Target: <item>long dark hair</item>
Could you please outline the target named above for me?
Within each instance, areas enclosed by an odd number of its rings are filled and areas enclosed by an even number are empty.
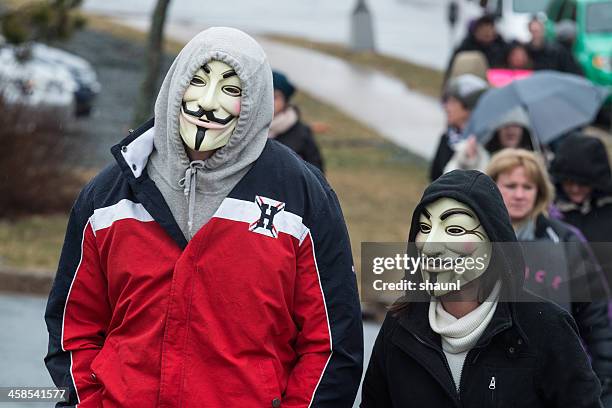
[[[490,141],[485,144],[485,147],[490,154],[493,154],[501,150],[506,147],[501,145],[499,134],[499,129],[493,135]],[[521,140],[519,146],[516,147],[531,151],[534,151],[534,147],[533,145],[530,131],[524,127],[521,126],[522,130]]]

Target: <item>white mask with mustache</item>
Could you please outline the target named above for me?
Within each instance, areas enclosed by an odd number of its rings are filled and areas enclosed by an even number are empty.
[[[478,278],[485,272],[489,265],[492,251],[492,244],[487,234],[475,213],[468,205],[451,198],[443,197],[426,206],[421,213],[419,223],[419,231],[415,238],[415,244],[421,256],[427,258],[432,262],[422,263],[421,270],[423,281],[444,284],[459,281],[462,288],[466,284]],[[449,290],[441,290],[428,291],[430,295],[438,297],[447,294]]]
[[[197,151],[211,151],[222,147],[226,145],[236,126],[240,112],[242,91],[241,82],[232,67],[221,61],[211,60],[197,71],[186,90],[182,100],[181,110],[179,116],[179,130],[184,143],[191,149]]]

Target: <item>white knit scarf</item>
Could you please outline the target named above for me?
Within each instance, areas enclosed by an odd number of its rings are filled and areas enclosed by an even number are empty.
[[[438,298],[432,298],[429,309],[429,322],[432,330],[441,336],[442,344],[442,348],[445,354],[451,370],[457,388],[458,390],[464,361],[468,351],[474,347],[491,320],[495,312],[498,303],[501,286],[501,281],[498,281],[485,301],[472,311],[466,315],[458,319],[446,311]]]

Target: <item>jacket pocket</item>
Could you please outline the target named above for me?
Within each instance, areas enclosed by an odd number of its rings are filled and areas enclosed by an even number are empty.
[[[91,376],[96,382],[101,383],[104,376],[107,371],[106,369],[110,361],[116,361],[116,353],[115,349],[113,345],[108,338],[96,356],[92,361],[90,366]]]
[[[268,407],[277,408],[281,407],[282,395],[279,385],[275,367],[273,362],[269,359],[259,360],[257,364],[265,395],[266,395],[266,399],[264,407]]]

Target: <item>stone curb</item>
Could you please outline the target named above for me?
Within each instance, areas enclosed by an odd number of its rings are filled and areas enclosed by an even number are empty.
[[[32,294],[41,294],[48,295],[52,285],[55,274],[55,272],[37,270],[19,269],[21,268],[1,266],[0,269],[0,291],[25,293]]]

